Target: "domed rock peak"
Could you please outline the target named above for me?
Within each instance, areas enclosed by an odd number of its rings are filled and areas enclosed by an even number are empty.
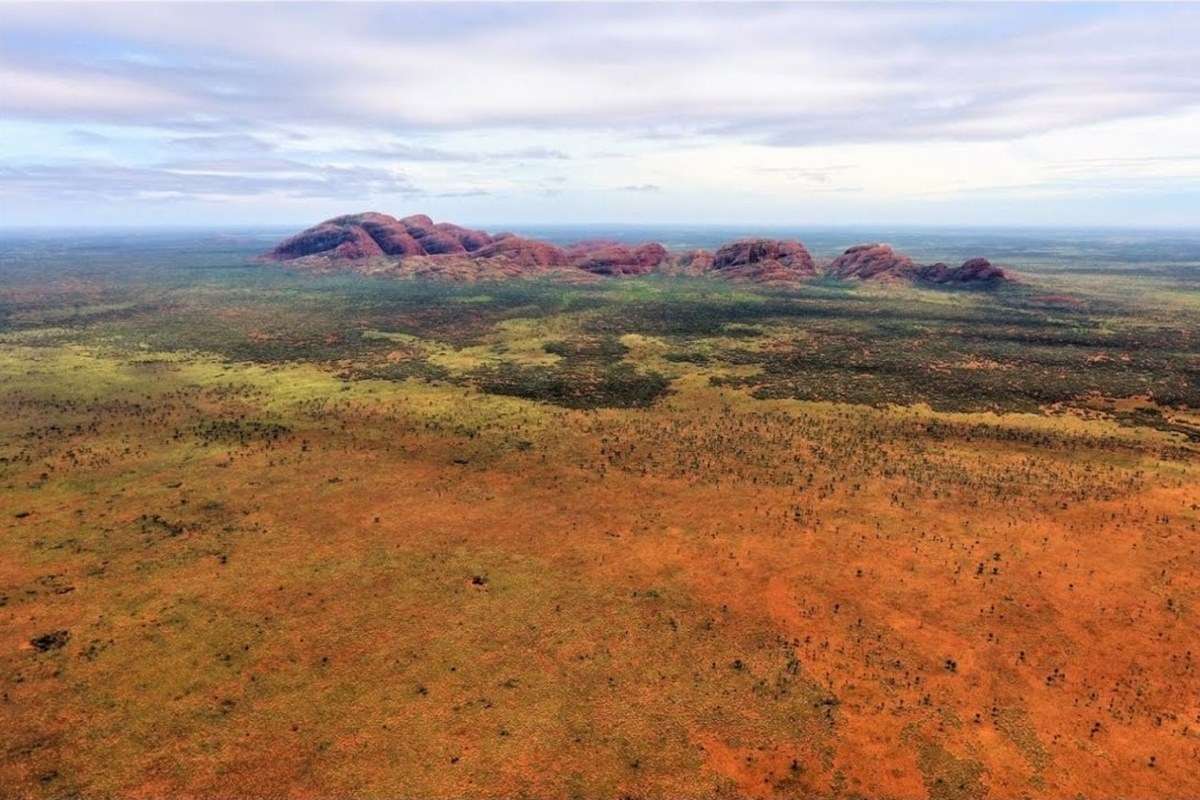
[[[414,215],[399,219],[376,211],[336,217],[318,224],[284,241],[269,253],[268,257],[277,260],[289,260],[317,255],[350,260],[377,257],[383,255],[398,257],[473,252],[491,243],[492,237],[485,233],[446,223],[435,225],[427,215]]]
[[[784,282],[817,275],[812,255],[800,242],[792,240],[776,240],[758,238],[740,240],[726,244],[719,248],[713,256],[712,270],[725,276],[743,278],[760,282]]]
[[[521,266],[536,267],[556,267],[569,265],[570,261],[566,253],[560,248],[551,244],[507,233],[497,235],[491,243],[474,252],[472,256],[480,258],[490,258],[503,256]]]
[[[913,261],[907,256],[896,252],[891,246],[886,244],[873,243],[857,245],[849,248],[831,262],[827,271],[830,275],[840,278],[855,278],[865,280],[877,278],[909,277],[914,267]]]
[[[1001,283],[1012,282],[1016,279],[1003,269],[993,265],[986,258],[976,257],[963,262],[959,267],[952,268],[941,262],[930,265],[925,265],[917,268],[916,275],[919,280],[931,283],[943,284],[975,285],[989,286]]]
[[[367,274],[467,280],[498,279],[537,275],[553,275],[574,280],[634,276],[656,273],[670,276],[703,275],[767,284],[793,284],[824,274],[843,279],[880,280],[900,279],[916,283],[987,288],[1015,279],[983,258],[974,258],[953,269],[945,264],[918,265],[886,244],[873,243],[851,246],[819,273],[810,252],[797,240],[746,238],[724,244],[714,253],[704,250],[670,252],[657,241],[634,245],[608,240],[590,240],[562,246],[509,233],[492,234],[446,222],[435,223],[428,215],[416,214],[398,218],[374,211],[333,217],[286,239],[264,256],[269,260],[289,262],[313,271],[352,271]]]
[[[649,273],[668,259],[668,252],[660,243],[647,243],[633,247],[615,242],[585,242],[567,249],[568,255],[572,257],[574,265],[589,272],[605,275],[640,275]]]

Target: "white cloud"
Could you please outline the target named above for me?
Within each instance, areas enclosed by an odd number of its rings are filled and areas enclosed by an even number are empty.
[[[889,201],[903,215],[905,197],[958,198],[968,205],[982,192],[1176,191],[1197,172],[1189,160],[1149,161],[1165,152],[1188,154],[1200,107],[1200,8],[1184,6],[834,5],[356,5],[351,4],[0,5],[0,135],[12,135],[0,158],[9,194],[104,191],[111,197],[194,191],[200,196],[356,198],[405,192],[408,180],[434,195],[535,214],[548,190],[558,194],[554,213],[640,218],[690,213],[703,201],[717,213],[768,214],[875,213]],[[612,187],[658,189],[626,192],[616,206]],[[261,169],[269,160],[293,165],[291,171]],[[180,162],[202,160],[206,169],[179,169]]]
[[[76,72],[54,72],[43,70],[31,70],[0,63],[0,111],[11,117],[19,116],[88,119],[99,117],[140,119],[148,109],[177,112],[185,106],[181,99],[169,92],[132,79]]]
[[[96,38],[109,44],[94,53],[33,54],[20,79],[0,88],[0,102],[31,114],[145,115],[148,122],[184,108],[232,123],[246,119],[429,129],[492,126],[702,128],[738,139],[794,143],[942,138],[1003,138],[1137,114],[1154,113],[1200,102],[1199,8],[1163,7],[1136,13],[1114,6],[1104,15],[1086,7],[1070,13],[1033,7],[743,6],[598,5],[500,8],[462,6],[156,5],[0,8],[12,28]],[[83,67],[108,73],[96,83],[73,85]]]

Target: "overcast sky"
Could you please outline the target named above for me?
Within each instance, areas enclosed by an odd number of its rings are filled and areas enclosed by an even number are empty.
[[[371,209],[472,223],[641,222],[820,225],[825,224],[1103,225],[1200,227],[1200,5],[767,5],[389,5],[169,4],[0,5],[0,225],[74,225],[307,223],[340,213]]]

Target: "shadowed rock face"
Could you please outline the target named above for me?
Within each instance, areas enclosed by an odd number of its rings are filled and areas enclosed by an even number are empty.
[[[445,231],[433,230],[417,239],[418,244],[422,247],[425,253],[429,255],[467,253],[466,249],[456,237]]]
[[[436,231],[457,241],[465,251],[472,252],[492,243],[494,237],[483,231],[470,229],[449,223],[440,223],[434,226]]]
[[[427,215],[415,215],[399,219],[375,211],[333,218],[306,230],[280,244],[268,256],[277,260],[288,260],[315,255],[323,255],[340,259],[364,259],[383,255],[403,257],[407,256],[470,253],[492,242],[492,237],[485,233],[450,224],[435,225]]]
[[[1001,269],[992,265],[986,258],[978,257],[965,261],[957,270],[952,272],[955,280],[964,281],[1007,279],[1007,274]]]
[[[721,246],[713,256],[712,269],[726,276],[743,278],[760,282],[784,282],[817,275],[812,255],[800,242],[791,240],[744,239]]]
[[[891,246],[884,244],[863,244],[849,248],[832,262],[827,270],[830,275],[840,278],[855,278],[865,280],[876,278],[910,277],[914,266],[910,258],[893,250]]]
[[[682,254],[677,260],[677,268],[685,274],[702,274],[711,270],[714,263],[714,254],[708,250],[698,249]]]
[[[724,269],[769,261],[776,261],[791,266],[795,266],[801,271],[815,273],[812,258],[807,250],[800,242],[790,240],[742,239],[722,246],[716,252],[713,265],[715,269]]]
[[[475,251],[474,256],[480,258],[489,258],[503,256],[520,266],[535,267],[549,267],[566,266],[571,262],[565,252],[560,248],[545,242],[525,238],[509,233],[496,235],[493,242]]]
[[[954,268],[940,262],[934,264],[918,267],[916,271],[917,278],[922,281],[940,284],[992,284],[1011,281],[1012,277],[1002,269],[993,265],[985,258],[973,258]]]
[[[952,268],[941,262],[930,265],[917,265],[907,256],[896,252],[890,246],[881,244],[862,244],[850,248],[828,265],[827,273],[835,277],[846,279],[877,280],[893,280],[900,279],[921,283],[950,284],[986,286],[1014,280],[1002,269],[994,266],[985,258],[970,259],[958,267]]]
[[[398,221],[409,233],[415,237],[423,236],[434,228],[434,224],[432,220],[429,216],[422,214],[406,216]]]
[[[672,276],[699,276],[704,275],[712,271],[713,261],[713,253],[703,249],[697,249],[668,255],[667,259],[654,270],[662,274]]]
[[[403,226],[395,221],[364,220],[361,224],[362,229],[374,240],[385,254],[394,256],[419,255],[425,252],[421,246]]]
[[[378,244],[358,225],[344,225],[331,221],[310,228],[284,241],[271,252],[271,256],[280,260],[284,260],[306,256],[315,253],[326,253],[342,258],[361,258],[382,253]]]
[[[582,243],[569,248],[567,252],[575,266],[593,273],[605,275],[642,275],[650,272],[667,260],[668,254],[664,247],[657,243],[647,243],[634,247],[611,242]]]

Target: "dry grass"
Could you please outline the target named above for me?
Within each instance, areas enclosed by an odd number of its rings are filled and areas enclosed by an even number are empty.
[[[644,334],[622,339],[628,362],[672,371],[672,393],[648,409],[567,410],[442,383],[339,380],[330,370],[304,364],[252,366],[151,351],[124,357],[84,348],[5,344],[0,351],[0,675],[0,784],[6,797],[396,796],[769,797],[1185,797],[1200,794],[1197,512],[1200,496],[1194,452],[1178,433],[1073,415],[961,414],[750,398],[744,391],[709,385],[709,368],[665,361],[663,342]],[[465,369],[506,349],[528,359],[559,333],[512,322],[481,344],[438,351],[447,366]]]

